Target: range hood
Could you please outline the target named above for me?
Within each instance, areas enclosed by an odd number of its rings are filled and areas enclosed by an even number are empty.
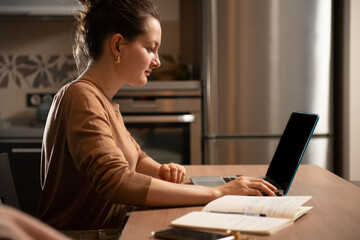
[[[0,15],[3,16],[73,16],[77,9],[82,9],[80,3],[76,0],[30,0],[32,1],[26,0],[0,0]]]

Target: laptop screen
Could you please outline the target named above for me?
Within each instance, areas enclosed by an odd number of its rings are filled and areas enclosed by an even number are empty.
[[[266,174],[266,179],[269,179],[284,190],[284,194],[286,194],[289,188],[304,154],[314,130],[319,117],[317,114],[313,114],[297,112],[293,112],[290,117],[279,143],[270,165]]]

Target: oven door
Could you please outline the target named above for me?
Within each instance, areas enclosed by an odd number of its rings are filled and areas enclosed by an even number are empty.
[[[147,153],[153,159],[160,163],[168,163],[172,162],[180,164],[190,164],[192,146],[191,145],[191,130],[192,126],[196,121],[196,116],[192,114],[136,114],[132,115],[123,115],[124,122],[128,130],[141,147],[143,151]]]

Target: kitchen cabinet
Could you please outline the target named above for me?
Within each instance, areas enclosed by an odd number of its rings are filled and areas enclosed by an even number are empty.
[[[0,152],[7,152],[9,156],[9,160],[13,178],[15,187],[21,210],[33,216],[37,217],[37,209],[41,191],[40,180],[40,164],[42,140],[42,128],[30,128],[33,133],[36,129],[39,136],[32,136],[26,135],[27,128],[0,128]]]
[[[69,0],[34,0],[30,1],[26,0],[2,0],[0,3],[0,15],[4,16],[73,16],[74,8],[78,9],[81,8],[79,1]]]

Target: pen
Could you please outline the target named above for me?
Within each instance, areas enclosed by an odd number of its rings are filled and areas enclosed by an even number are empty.
[[[209,212],[216,213],[231,214],[237,214],[249,216],[265,217],[266,217],[266,214],[260,213],[244,213],[234,212],[218,211],[211,211]]]

